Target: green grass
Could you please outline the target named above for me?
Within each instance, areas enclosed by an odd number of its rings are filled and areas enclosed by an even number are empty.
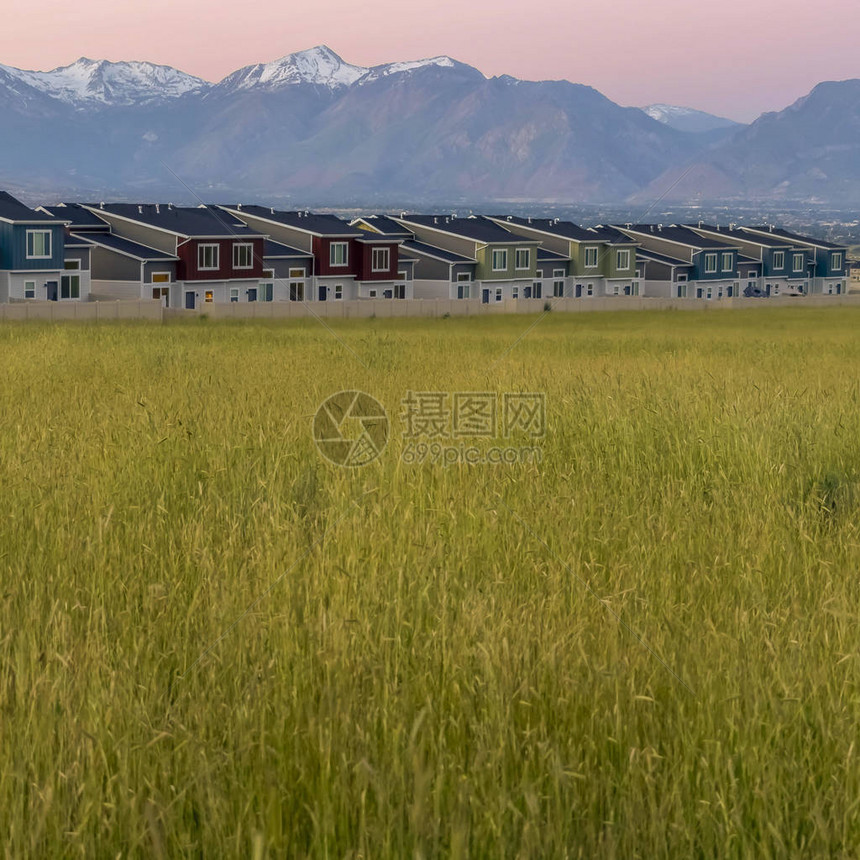
[[[277,325],[200,322],[168,326],[0,327],[0,829],[6,856],[625,857],[857,856],[860,851],[860,483],[860,311],[791,309],[741,312],[549,315],[497,363],[535,318],[330,321],[336,339],[313,321]],[[452,467],[401,464],[400,402],[409,390],[546,391],[549,429],[540,465]],[[322,462],[311,440],[311,418],[325,396],[348,387],[363,389],[386,405],[395,430],[385,455],[363,470],[345,471]]]

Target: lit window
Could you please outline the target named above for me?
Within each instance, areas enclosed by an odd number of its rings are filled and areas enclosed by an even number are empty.
[[[214,302],[214,294],[212,290],[206,290],[205,293],[205,302],[210,303]]]
[[[300,279],[305,277],[305,270],[302,268],[290,268],[289,271],[289,279]],[[275,277],[273,272],[271,276],[267,275],[267,277]]]

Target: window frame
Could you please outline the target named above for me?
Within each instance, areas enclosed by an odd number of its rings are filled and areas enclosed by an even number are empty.
[[[718,263],[719,261],[717,252],[709,252],[704,254],[704,270],[705,274],[716,274],[718,271]]]
[[[508,270],[508,253],[507,249],[492,249],[491,256],[492,272],[503,272]],[[497,254],[505,263],[501,266],[496,266]]]
[[[781,250],[773,252],[772,267],[774,271],[783,271],[785,268],[785,252]]]
[[[616,249],[616,271],[629,271],[631,266],[630,261],[630,249]],[[621,264],[622,256],[625,261],[624,265]]]
[[[26,232],[26,260],[50,260],[53,256],[53,231],[49,229],[28,229]],[[48,236],[46,246],[48,253],[36,254],[35,236]]]
[[[36,299],[35,291],[36,293],[36,281],[24,281],[23,285],[24,297],[26,299]],[[32,295],[27,295],[28,292],[32,292]]]
[[[723,273],[727,272],[731,272],[734,270],[733,263],[733,253],[729,251],[724,251],[721,256],[721,270]]]
[[[197,271],[218,271],[220,268],[220,245],[216,243],[200,243],[197,247]],[[213,261],[214,265],[204,265],[205,252],[213,248]]]
[[[62,300],[80,300],[80,284],[81,278],[80,274],[69,274],[71,275],[62,274],[60,278],[60,287],[59,298]],[[65,296],[64,292],[69,292]]]
[[[254,266],[254,248],[253,243],[240,242],[234,242],[232,246],[232,261],[234,270],[251,270]],[[240,264],[238,260],[239,254],[246,249],[248,250],[248,264]]]
[[[531,267],[531,248],[517,248],[515,251],[515,271],[528,271]],[[520,256],[525,254],[525,264],[520,266]]]
[[[344,241],[332,241],[329,246],[329,266],[332,268],[341,268],[348,267],[349,263],[349,243]],[[336,262],[336,250],[343,249],[343,262]]]
[[[831,254],[831,271],[841,270],[843,265],[843,254],[840,250]]]
[[[391,249],[388,247],[373,247],[371,250],[371,271],[375,273],[389,272],[391,268]],[[377,264],[377,255],[384,255],[385,263],[384,267]]]
[[[588,246],[583,248],[583,267],[587,269],[593,269],[599,266],[599,246]],[[589,263],[589,256],[593,253],[593,262]]]

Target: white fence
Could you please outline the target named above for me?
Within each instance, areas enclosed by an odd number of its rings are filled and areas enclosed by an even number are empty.
[[[477,300],[430,299],[400,300],[366,300],[301,303],[290,302],[220,303],[205,304],[195,310],[167,309],[155,300],[71,302],[16,302],[0,305],[0,321],[35,321],[50,322],[73,321],[91,322],[125,320],[170,321],[206,316],[213,319],[266,320],[315,318],[334,319],[407,317],[422,318],[511,314],[540,314],[548,307],[555,313],[574,313],[653,310],[704,311],[784,307],[806,307],[860,306],[860,294],[832,296],[777,297],[765,299],[739,298],[717,300],[628,297],[589,298],[520,299],[484,304]]]

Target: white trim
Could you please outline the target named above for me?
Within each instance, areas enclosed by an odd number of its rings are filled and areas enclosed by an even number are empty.
[[[343,268],[349,266],[349,241],[334,241],[329,243],[329,268]],[[343,262],[334,262],[334,248],[338,248],[342,247],[344,249]]]
[[[249,270],[254,268],[254,248],[253,243],[245,242],[233,242],[232,247],[232,260],[233,264],[232,268],[235,270]],[[239,265],[237,262],[237,254],[244,248],[250,249],[250,259],[248,265]]]
[[[703,266],[705,274],[716,274],[718,271],[719,256],[717,252],[706,252],[704,255],[704,262]],[[712,260],[712,268],[710,264]]]
[[[25,259],[30,260],[41,260],[53,258],[53,231],[49,229],[27,229],[25,243]],[[48,250],[47,254],[30,254],[30,237],[37,234],[49,236],[47,244]],[[32,246],[35,252],[35,240]]]
[[[531,268],[531,248],[515,248],[515,271],[529,271]],[[520,254],[526,254],[526,265],[522,266],[519,263],[519,258]]]
[[[371,249],[371,272],[388,272],[391,268],[391,249],[388,247],[375,247]],[[387,265],[382,266],[378,266],[376,260],[377,254],[383,255]]]
[[[507,271],[508,267],[508,249],[504,248],[502,249],[491,249],[491,268],[493,272]],[[503,255],[504,265],[500,267],[496,265],[496,255],[498,254]]]
[[[197,246],[197,271],[218,271],[220,268],[220,245],[212,243],[199,243]],[[210,248],[214,248],[215,252],[213,257],[214,265],[208,266],[202,264],[202,251]]]
[[[588,269],[594,269],[599,267],[599,246],[594,246],[590,245],[583,248],[583,268]],[[588,263],[589,252],[594,252],[594,263]]]

